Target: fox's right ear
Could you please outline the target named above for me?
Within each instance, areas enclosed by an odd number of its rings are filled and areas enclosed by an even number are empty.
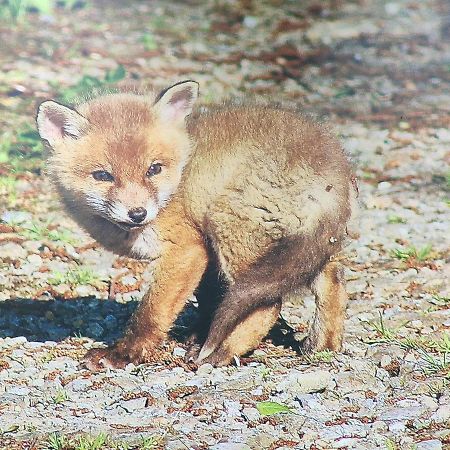
[[[191,80],[187,80],[178,83],[162,91],[156,98],[154,107],[157,113],[162,120],[174,123],[182,123],[187,116],[191,113],[199,93],[199,84],[196,82]]]
[[[53,147],[65,138],[78,139],[84,134],[88,127],[89,121],[76,111],[53,101],[46,101],[41,103],[38,109],[38,113],[36,119],[38,131],[42,139],[46,140]]]

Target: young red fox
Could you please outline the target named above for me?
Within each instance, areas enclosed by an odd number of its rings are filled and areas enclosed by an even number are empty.
[[[105,95],[80,105],[75,110],[51,101],[40,104],[37,119],[39,133],[51,149],[48,172],[68,210],[77,222],[105,247],[119,254],[158,261],[153,286],[143,298],[122,339],[110,348],[90,350],[86,365],[92,369],[151,361],[185,303],[201,283],[208,285],[219,273],[226,285],[220,302],[214,312],[207,336],[196,359],[197,363],[229,364],[235,355],[241,355],[255,348],[277,319],[283,298],[305,286],[310,287],[316,298],[316,310],[309,334],[303,344],[304,351],[340,350],[342,342],[344,317],[347,299],[341,267],[330,258],[342,249],[355,198],[351,167],[338,142],[327,130],[290,110],[268,106],[224,104],[192,112],[198,93],[197,82],[185,81],[168,88],[155,98],[128,93]]]

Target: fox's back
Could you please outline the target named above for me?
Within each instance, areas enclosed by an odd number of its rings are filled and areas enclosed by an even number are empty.
[[[189,198],[190,208],[196,220],[201,223],[219,199],[226,197],[235,214],[259,215],[261,221],[276,221],[284,232],[301,232],[305,225],[309,227],[327,212],[344,223],[349,214],[349,185],[351,177],[351,167],[339,143],[325,127],[310,120],[293,111],[270,106],[245,106],[224,104],[193,114],[188,121],[188,129],[195,143],[192,159],[186,170],[185,189]]]

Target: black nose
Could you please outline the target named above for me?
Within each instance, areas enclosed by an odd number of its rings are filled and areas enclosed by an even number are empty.
[[[147,213],[146,209],[142,207],[137,207],[139,208],[134,208],[128,211],[128,215],[131,219],[133,222],[138,223],[142,222],[145,218],[147,214]]]

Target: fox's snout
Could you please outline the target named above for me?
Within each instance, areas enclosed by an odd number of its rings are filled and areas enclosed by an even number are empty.
[[[143,222],[147,215],[147,211],[146,209],[142,207],[137,207],[139,208],[133,208],[128,211],[128,215],[131,220],[135,223],[139,223]]]

